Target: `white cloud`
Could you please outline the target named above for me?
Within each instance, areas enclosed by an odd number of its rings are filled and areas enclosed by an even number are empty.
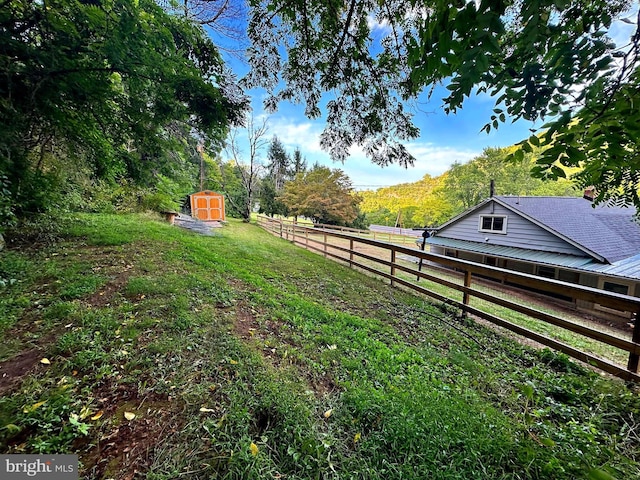
[[[414,182],[419,180],[426,174],[434,176],[442,174],[456,161],[464,163],[482,152],[465,149],[459,149],[447,146],[439,146],[425,142],[411,142],[406,145],[408,150],[416,159],[414,166],[406,168],[396,165],[381,167],[372,163],[366,156],[360,147],[356,146],[352,147],[350,157],[342,164],[331,161],[327,152],[321,149],[319,141],[322,125],[308,121],[294,122],[288,119],[278,118],[271,118],[269,125],[270,135],[276,135],[290,153],[298,147],[310,165],[316,162],[331,168],[340,168],[349,176],[357,189],[373,188],[401,183]]]
[[[416,159],[416,166],[420,165],[425,171],[431,175],[439,175],[443,173],[455,162],[464,163],[481,154],[480,151],[465,149],[459,149],[454,147],[444,146],[437,146],[431,143],[425,143],[415,142],[407,145],[408,150]]]
[[[384,35],[390,33],[391,29],[390,25],[387,19],[384,19],[381,21],[370,15],[367,15],[367,24],[372,33],[378,33]]]
[[[322,128],[318,125],[308,121],[294,122],[285,119],[271,118],[269,121],[269,131],[271,135],[277,136],[284,145],[291,149],[299,147],[302,152],[317,153],[323,152],[320,146],[319,138]]]

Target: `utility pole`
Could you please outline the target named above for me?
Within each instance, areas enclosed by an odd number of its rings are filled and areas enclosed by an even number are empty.
[[[197,151],[199,155],[200,159],[200,191],[204,191],[204,163],[203,148],[202,144],[198,144],[197,147]]]

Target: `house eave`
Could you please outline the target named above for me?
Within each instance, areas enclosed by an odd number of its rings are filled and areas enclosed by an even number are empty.
[[[438,236],[427,238],[427,243],[434,246],[494,257],[509,260],[548,266],[585,273],[636,281],[640,280],[640,254],[611,264],[599,262],[590,257],[584,257],[573,255],[541,251],[461,240]]]

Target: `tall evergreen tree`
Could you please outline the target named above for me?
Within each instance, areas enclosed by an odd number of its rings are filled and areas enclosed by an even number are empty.
[[[290,178],[291,174],[290,167],[291,161],[282,143],[277,136],[274,136],[269,145],[267,156],[268,163],[267,166],[268,174],[273,181],[276,192],[281,192],[285,182]]]
[[[277,198],[282,191],[286,182],[291,179],[292,171],[291,164],[291,160],[278,136],[274,136],[269,145],[267,156],[268,161],[267,168],[267,173],[262,180],[260,192],[260,212],[271,216],[276,215],[280,215],[287,216],[289,212],[288,207]]]
[[[306,172],[307,168],[307,162],[305,158],[303,158],[302,154],[298,146],[296,148],[293,155],[292,168],[292,177],[295,177],[298,173],[302,173]]]

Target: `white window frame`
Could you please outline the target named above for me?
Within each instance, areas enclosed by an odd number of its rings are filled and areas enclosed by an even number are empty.
[[[478,231],[483,233],[506,234],[507,232],[507,215],[482,214],[479,215]],[[482,227],[484,218],[492,218],[490,219],[498,218],[502,218],[503,220],[502,230],[484,229]],[[493,220],[492,223],[493,226]]]

